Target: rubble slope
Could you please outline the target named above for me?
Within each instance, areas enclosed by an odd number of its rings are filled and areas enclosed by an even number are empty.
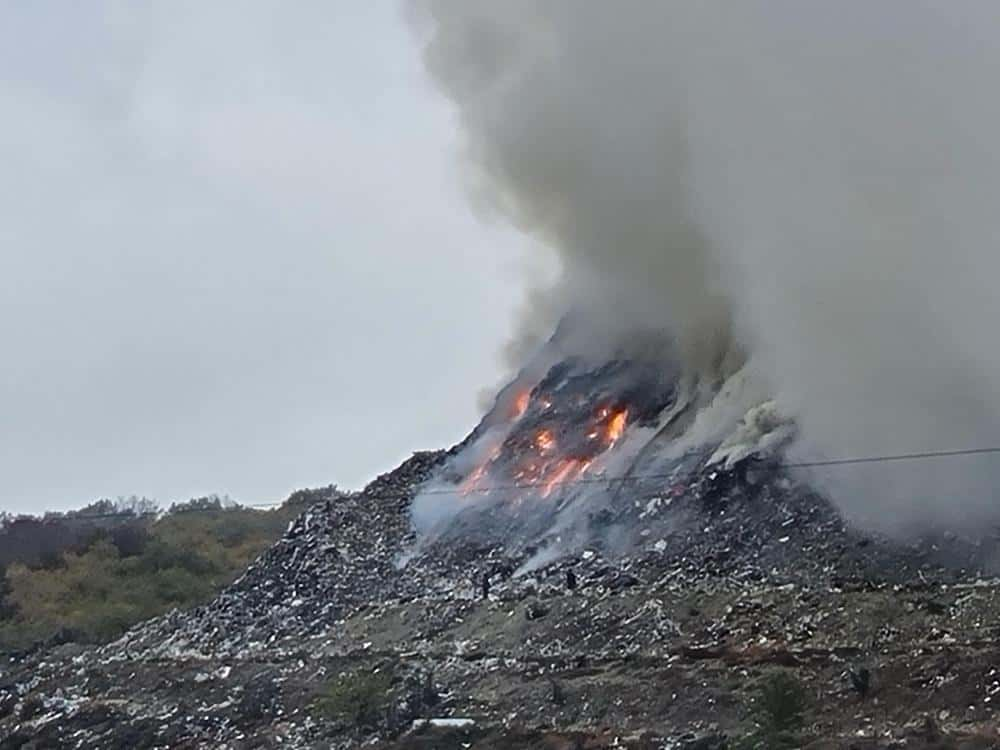
[[[704,451],[684,458],[682,473],[615,488],[580,516],[588,533],[561,545],[559,531],[544,523],[527,543],[524,518],[507,504],[474,500],[438,534],[417,537],[411,522],[412,501],[421,491],[447,479],[471,441],[450,451],[419,453],[357,494],[320,494],[282,538],[211,604],[143,623],[115,642],[99,648],[68,646],[21,656],[0,667],[0,747],[137,748],[391,747],[722,748],[753,732],[752,695],[775,669],[795,676],[809,700],[800,742],[818,748],[997,747],[993,704],[1000,692],[996,639],[1000,583],[986,576],[997,549],[986,539],[964,540],[951,534],[902,542],[851,529],[830,503],[776,465],[718,464]],[[344,689],[371,709],[369,719],[350,720],[329,705]],[[462,719],[461,726],[419,724],[431,719]],[[859,669],[872,676],[870,686],[857,689]]]

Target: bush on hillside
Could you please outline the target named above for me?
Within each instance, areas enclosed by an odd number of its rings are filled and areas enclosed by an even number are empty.
[[[391,693],[394,682],[392,675],[387,669],[373,671],[361,670],[354,672],[341,674],[329,682],[313,704],[317,713],[326,718],[338,721],[355,729],[373,729],[385,720],[391,701]]]
[[[43,642],[67,641],[104,642],[116,637],[133,624],[176,608],[185,608],[205,602],[242,573],[250,562],[278,538],[297,510],[282,508],[268,512],[226,507],[216,497],[174,507],[182,509],[157,518],[132,517],[112,528],[91,529],[86,539],[75,540],[50,560],[27,554],[26,560],[10,562],[0,584],[0,652],[21,650]]]
[[[766,675],[756,687],[749,705],[749,714],[755,726],[753,731],[736,744],[736,750],[790,750],[801,746],[800,738],[807,706],[804,687],[791,673],[778,671]]]

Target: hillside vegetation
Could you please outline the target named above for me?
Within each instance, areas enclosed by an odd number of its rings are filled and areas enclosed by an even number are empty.
[[[121,505],[102,501],[74,514],[34,518],[4,519],[0,536],[0,652],[23,651],[37,645],[64,642],[101,643],[115,638],[135,623],[170,611],[203,603],[238,577],[252,560],[275,541],[308,500],[300,492],[279,508],[265,511],[227,505],[215,496],[173,506],[166,514],[152,514],[146,504],[131,502],[123,512]]]

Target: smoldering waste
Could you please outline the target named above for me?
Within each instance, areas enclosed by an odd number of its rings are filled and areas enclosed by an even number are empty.
[[[702,444],[684,442],[726,388],[698,397],[655,368],[618,361],[595,367],[567,360],[510,387],[467,441],[448,451],[419,453],[357,494],[319,493],[281,539],[213,602],[144,623],[105,647],[58,646],[12,657],[0,666],[0,747],[136,748],[377,747],[636,747],[721,748],[753,733],[755,689],[775,671],[790,674],[810,697],[800,739],[828,747],[985,747],[1000,692],[995,625],[1000,608],[997,582],[986,576],[998,549],[988,535],[973,539],[950,533],[896,541],[855,530],[796,474],[781,467],[782,448],[792,436],[791,426],[766,403],[752,403],[734,423]]]

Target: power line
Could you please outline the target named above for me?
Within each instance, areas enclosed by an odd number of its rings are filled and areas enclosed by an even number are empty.
[[[804,468],[873,463],[881,463],[929,459],[973,455],[995,454],[1000,453],[1000,448],[977,448],[945,451],[936,451],[902,454],[814,461],[810,462],[787,463],[779,464],[783,468]]]
[[[646,481],[665,480],[675,478],[675,473],[659,473],[635,474],[616,477],[585,477],[555,482],[537,481],[467,488],[455,487],[442,487],[427,489],[421,491],[369,492],[363,490],[357,494],[369,499],[405,499],[417,494],[423,496],[459,496],[482,495],[505,492],[518,492],[542,489],[592,485],[614,486]],[[1000,454],[1000,447],[934,451],[797,462],[781,462],[773,464],[776,469],[799,469],[899,462],[979,455]],[[136,519],[165,517],[189,513],[225,512],[230,510],[279,508],[285,504],[281,502],[244,504],[228,508],[182,508],[170,511],[137,513],[123,512],[97,514],[38,517],[28,517],[43,521],[48,520],[60,522],[120,518]]]
[[[664,480],[674,478],[675,472],[669,473],[657,473],[635,474],[618,477],[587,477],[561,482],[532,482],[476,488],[441,488],[421,491],[420,495],[443,495],[485,493],[497,491],[513,491],[537,489],[551,486],[555,487],[594,484],[610,485],[649,480]],[[799,462],[780,462],[772,465],[776,468],[791,469],[825,467],[933,459],[969,455],[1000,454],[1000,447],[984,448],[873,456]]]

